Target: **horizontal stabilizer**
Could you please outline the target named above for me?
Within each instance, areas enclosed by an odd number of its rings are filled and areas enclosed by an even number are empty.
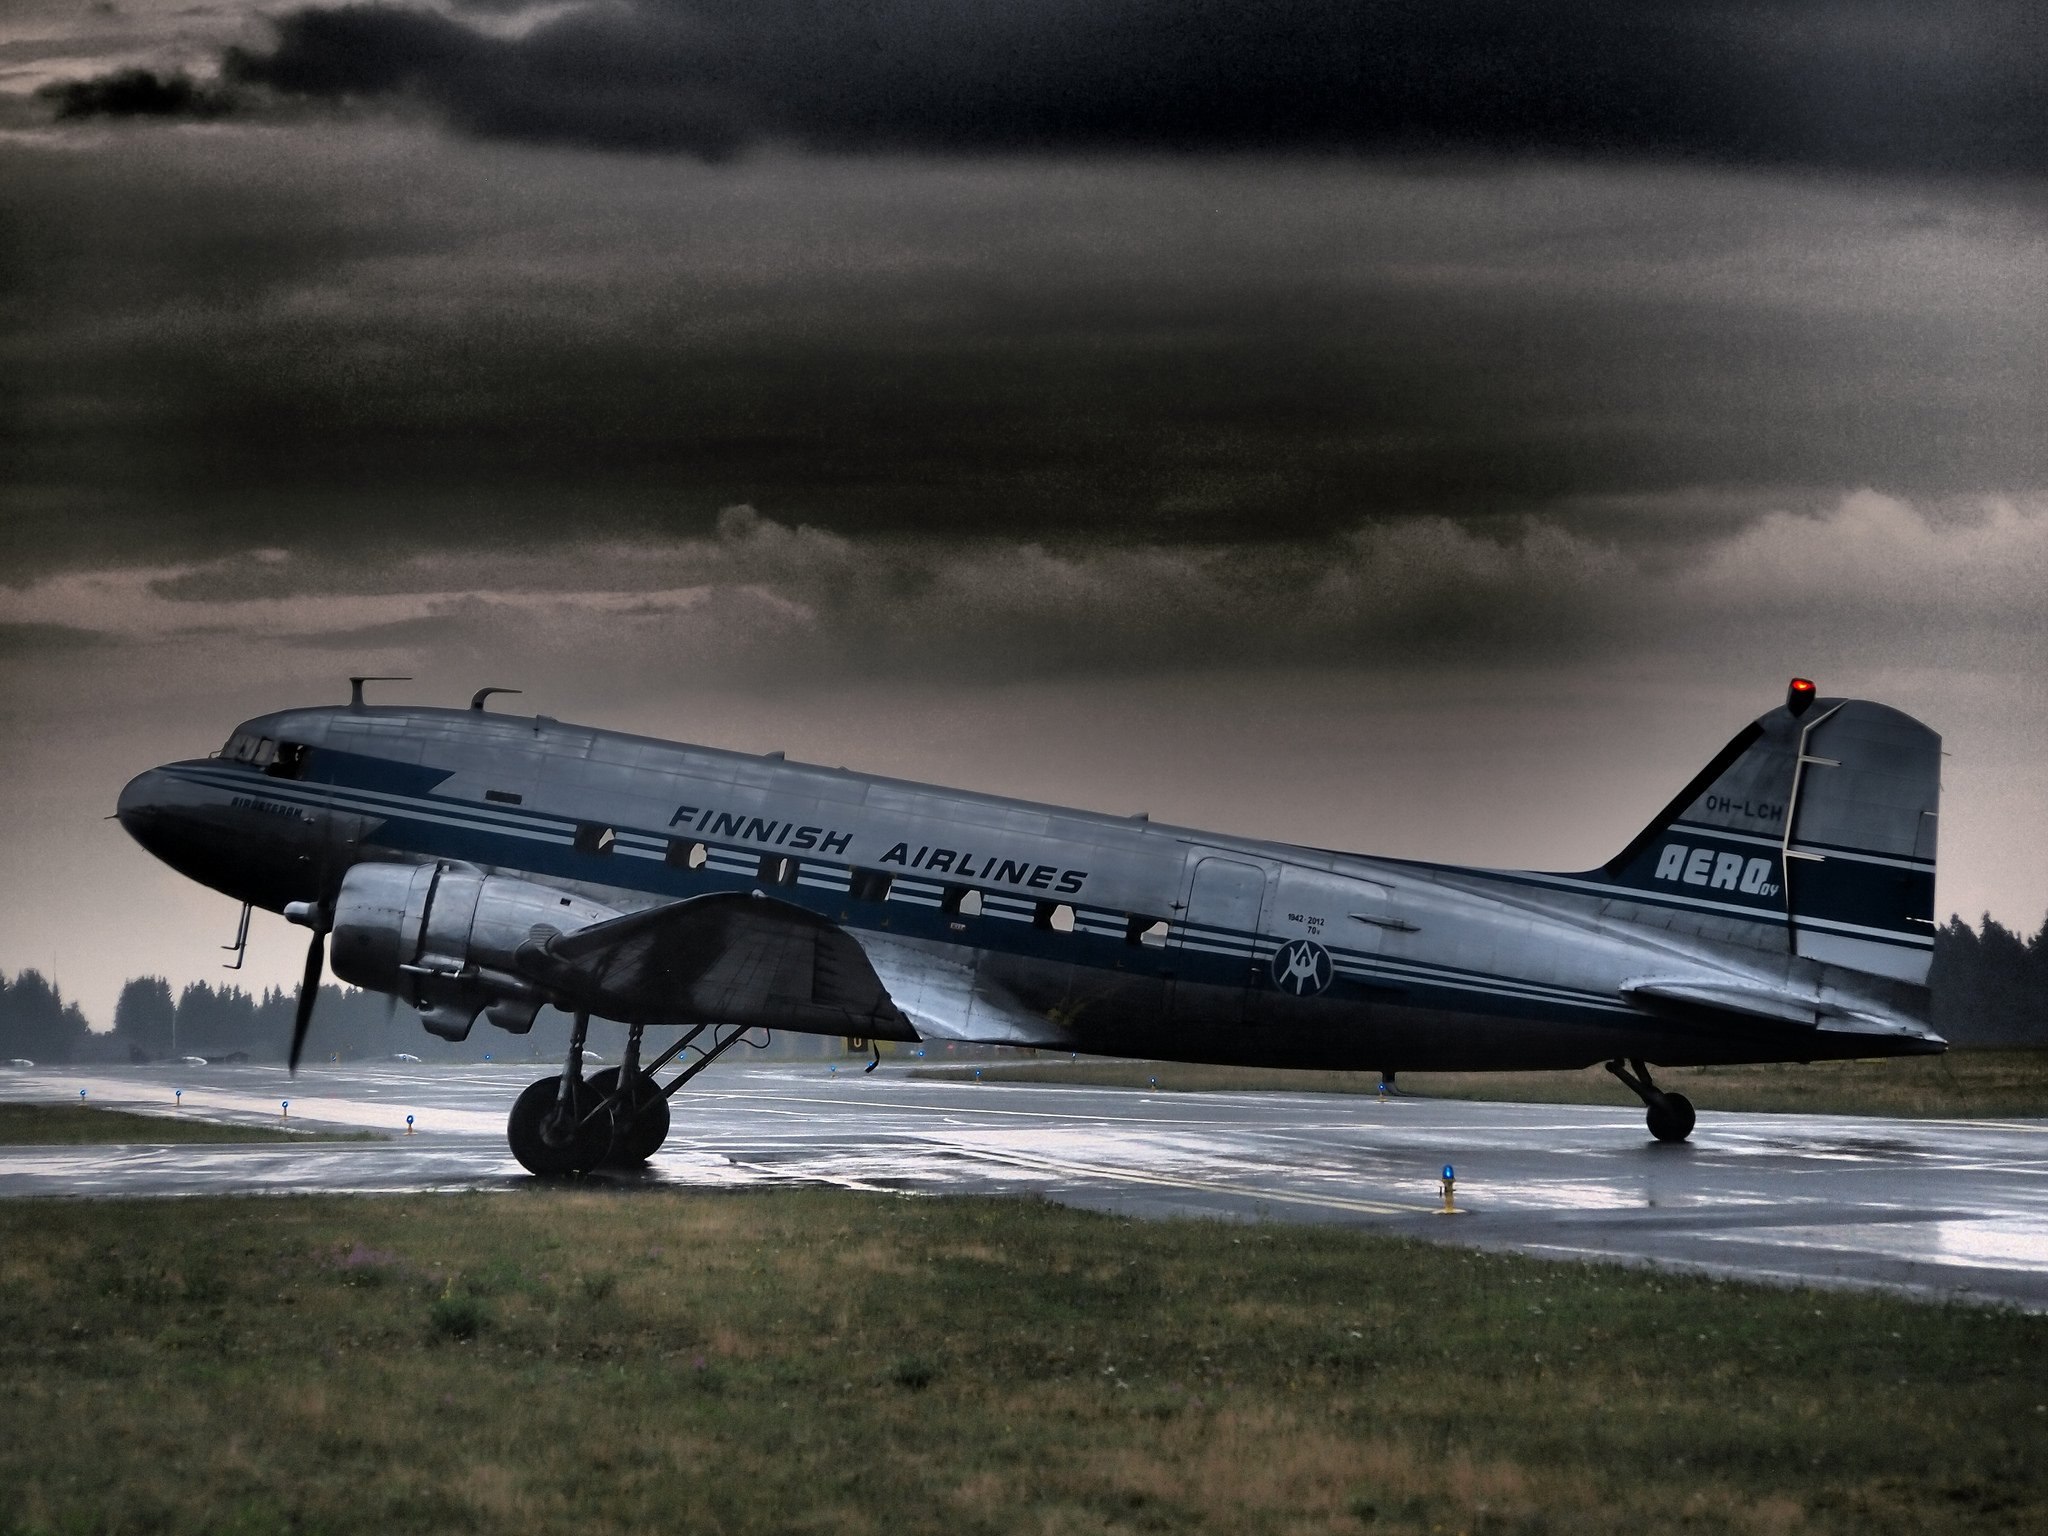
[[[1908,1037],[1939,1044],[1941,1037],[1917,1022],[1844,1006],[1822,997],[1798,994],[1740,982],[1699,979],[1651,979],[1625,981],[1621,990],[1624,999],[1639,1004],[1663,1004],[1704,1009],[1808,1026],[1827,1032]]]

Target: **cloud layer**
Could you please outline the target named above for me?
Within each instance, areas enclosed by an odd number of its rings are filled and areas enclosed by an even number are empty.
[[[564,6],[408,5],[375,2],[286,11],[268,48],[231,48],[222,71],[235,86],[301,102],[411,104],[479,136],[721,158],[760,140],[835,151],[1510,151],[1918,172],[2034,173],[2048,163],[2048,63],[2037,11],[2020,0],[1964,0],[1946,6],[1794,0],[1746,4],[1669,4],[1627,0],[1519,0],[1516,4],[1330,0],[1023,0],[1000,6],[973,0],[622,0]],[[79,91],[67,104],[131,111],[140,93]]]
[[[1653,522],[1676,540],[1716,534],[1773,506],[1814,511],[1861,483],[1931,504],[2048,485],[2048,311],[2037,302],[2041,217],[2026,201],[1889,186],[1835,191],[1795,177],[1542,166],[1421,173],[1332,161],[948,161],[758,157],[739,167],[442,141],[428,130],[237,126],[235,120],[178,134],[113,133],[101,144],[0,143],[1,236],[15,285],[0,420],[13,457],[0,481],[0,565],[193,560],[267,544],[354,551],[700,534],[731,503],[838,533],[1167,543],[1335,538],[1367,519],[1544,517],[1604,535]]]
[[[650,544],[574,543],[542,552],[427,553],[384,560],[254,551],[192,567],[68,575],[0,594],[0,628],[15,649],[177,645],[230,653],[265,643],[333,655],[332,670],[500,671],[566,679],[596,676],[629,693],[690,672],[772,689],[829,679],[935,679],[998,684],[1232,667],[1389,670],[1560,668],[1616,655],[1705,658],[1711,666],[1822,666],[1828,659],[2012,676],[2048,666],[2048,638],[2035,620],[2048,578],[2048,502],[1994,502],[1933,512],[1864,492],[1817,516],[1778,513],[1679,556],[1662,543],[1617,544],[1532,518],[1489,536],[1437,517],[1365,524],[1336,541],[1057,547],[1035,542],[854,539],[728,507],[711,537]]]

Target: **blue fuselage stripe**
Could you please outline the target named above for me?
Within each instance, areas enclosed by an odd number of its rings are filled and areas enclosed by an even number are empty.
[[[375,846],[412,859],[442,858],[618,889],[665,900],[759,884],[760,851],[707,844],[702,868],[679,868],[667,862],[668,837],[642,829],[620,828],[608,854],[579,853],[573,847],[578,818],[431,795],[404,795],[335,781],[319,783],[270,778],[256,771],[208,764],[183,766],[179,775],[196,784],[317,811],[377,817]],[[1131,974],[1153,972],[1199,986],[1244,987],[1285,940],[1208,924],[1171,923],[1165,945],[1130,945],[1118,914],[1083,908],[1097,923],[1077,922],[1072,933],[1037,927],[1035,900],[989,891],[979,921],[940,912],[942,884],[898,877],[886,903],[853,902],[848,896],[852,865],[794,854],[798,865],[796,884],[776,893],[854,929],[875,929],[985,951]],[[1547,1004],[1560,1017],[1610,1020],[1642,1015],[1616,996],[1329,945],[1336,977],[1327,996],[1344,1001],[1348,981],[1371,993],[1352,1002],[1381,1002],[1394,992],[1402,1005],[1458,1012],[1525,1012],[1529,1003]]]

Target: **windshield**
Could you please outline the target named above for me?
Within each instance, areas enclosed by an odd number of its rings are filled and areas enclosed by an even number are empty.
[[[236,730],[218,754],[223,759],[251,764],[273,778],[301,778],[306,770],[308,748],[300,743],[278,740],[247,730]]]
[[[276,757],[276,743],[273,739],[238,729],[228,740],[219,755],[232,761],[252,763],[260,767],[267,767]]]

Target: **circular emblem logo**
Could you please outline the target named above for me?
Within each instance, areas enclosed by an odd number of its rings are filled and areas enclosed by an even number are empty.
[[[1334,977],[1334,965],[1327,950],[1313,940],[1297,939],[1282,945],[1272,960],[1271,969],[1275,984],[1282,990],[1297,996],[1317,995],[1327,989]]]

